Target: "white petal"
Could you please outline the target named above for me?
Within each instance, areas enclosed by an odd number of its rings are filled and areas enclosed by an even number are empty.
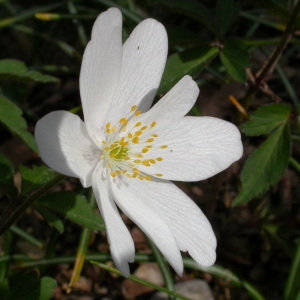
[[[127,117],[126,113],[129,113],[132,106],[137,105],[140,111],[147,111],[151,105],[160,83],[161,77],[164,69],[167,56],[168,41],[166,31],[162,24],[152,19],[148,19],[138,24],[125,43],[123,47],[122,66],[119,85],[110,109],[114,111],[114,115],[108,116],[107,122],[116,123],[121,117]]]
[[[141,185],[138,179],[128,179],[123,177],[122,180],[111,179],[111,185],[114,198],[117,204],[125,214],[141,228],[151,239],[156,245],[177,273],[177,274],[181,275],[183,270],[182,258],[173,234],[171,230],[163,219],[147,202],[149,202],[144,198],[151,196],[152,191],[145,186]]]
[[[101,14],[94,23],[91,40],[88,44],[84,52],[80,75],[80,90],[85,122],[90,133],[96,139],[95,135],[103,133],[100,130],[107,112],[111,103],[113,95],[118,85],[119,76],[121,67],[122,53],[122,16],[120,12],[117,8],[112,8]],[[102,139],[101,136],[97,138]]]
[[[117,268],[122,272],[124,276],[128,277],[130,274],[129,266],[128,263],[134,261],[134,256],[135,252],[134,245],[132,238],[127,228],[123,222],[121,218],[117,208],[113,200],[112,195],[107,177],[107,173],[103,166],[102,162],[97,166],[93,175],[93,189],[97,202],[99,209],[104,220],[105,221],[109,244],[110,244],[110,249],[113,260]]]
[[[224,170],[241,157],[243,150],[240,133],[236,126],[226,121],[211,117],[184,117],[167,128],[156,133],[160,136],[155,141],[154,147],[149,152],[145,154],[145,158],[155,158],[160,157],[164,160],[148,167],[141,165],[139,169],[151,175],[158,173],[163,174],[162,178],[166,179],[184,181],[196,181],[208,178]],[[167,145],[167,149],[161,149],[160,145]]]
[[[183,251],[188,251],[192,258],[198,263],[203,266],[211,266],[215,261],[216,255],[215,251],[216,247],[216,238],[209,222],[197,205],[183,192],[172,183],[168,181],[154,178],[150,181],[141,181],[137,179],[133,179],[129,182],[133,197],[126,201],[132,201],[132,198],[140,197],[143,202],[167,224],[175,237],[179,248]],[[158,233],[161,229],[157,227]]]
[[[48,114],[37,122],[35,130],[35,137],[40,153],[42,160],[51,168],[58,172],[68,176],[76,177],[80,179],[84,187],[90,186],[93,171],[99,159],[100,151],[91,140],[84,124],[78,116],[65,111],[56,111]]]
[[[199,89],[195,81],[189,75],[185,76],[147,112],[131,119],[127,126],[126,125],[127,129],[124,133],[126,134],[137,122],[141,122],[143,125],[141,126],[149,126],[152,122],[156,122],[155,130],[161,129],[166,127],[174,123],[188,113],[195,103],[199,94]]]

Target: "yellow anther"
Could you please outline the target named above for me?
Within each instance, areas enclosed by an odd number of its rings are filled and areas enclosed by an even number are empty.
[[[123,173],[119,170],[117,170],[114,172],[118,175],[121,175]]]
[[[130,140],[132,138],[132,134],[130,133],[129,132],[127,136]]]
[[[159,136],[156,134],[152,134],[153,137],[156,138]]]
[[[155,140],[152,138],[150,138],[146,140],[146,142],[151,143]]]
[[[129,178],[133,178],[132,177],[130,174],[126,173],[125,176]]]
[[[136,111],[134,114],[134,116],[137,116],[141,114],[141,111]]]
[[[120,145],[123,146],[127,146],[128,144],[127,140],[126,142],[124,137],[123,136],[119,142]]]
[[[137,122],[135,125],[135,127],[137,127],[141,126],[142,123],[141,122]]]
[[[153,164],[157,163],[156,162],[154,159],[150,159],[149,162]]]
[[[129,121],[125,118],[121,118],[119,121],[121,124],[126,125],[128,122]]]
[[[143,177],[148,181],[151,181],[151,177],[147,175]]]
[[[111,123],[107,123],[105,126],[106,129],[110,128],[111,125],[109,124]]]
[[[163,175],[164,174],[156,173],[158,174],[153,174],[158,177],[162,177]]]
[[[166,145],[164,145],[159,148],[164,149],[168,148],[168,146]]]
[[[112,126],[114,127],[111,129],[112,134],[113,133],[117,132],[116,131],[116,126]]]
[[[149,165],[150,167],[150,162],[147,160],[146,160],[142,161],[142,163],[143,165],[148,167]]]
[[[163,158],[159,157],[155,159],[158,161],[163,161]]]
[[[142,153],[146,153],[150,150],[147,148],[143,148],[142,151]]]
[[[123,170],[122,173],[125,174],[127,173],[127,170]]]
[[[108,133],[110,133],[110,129],[108,127],[106,130],[106,133],[110,134]]]
[[[143,126],[142,128],[141,126],[141,130],[146,130],[147,128],[147,126]]]
[[[102,141],[102,144],[106,144],[106,141]]]
[[[137,108],[137,106],[135,105],[131,107],[131,110],[132,112],[136,110]]]
[[[144,133],[140,130],[136,132],[135,131],[134,136],[136,136],[137,137],[143,134]]]
[[[126,156],[125,155],[124,160],[130,160],[130,157]]]
[[[116,173],[114,172],[110,172],[110,176],[114,178],[115,176],[116,178]]]
[[[134,160],[134,163],[138,164],[141,163],[141,160]]]
[[[145,147],[149,149],[154,148],[152,147],[154,146],[148,145]]]
[[[134,173],[132,176],[132,178],[135,178],[139,175],[135,173]]]
[[[98,157],[101,159],[104,158],[104,154],[102,154]]]
[[[111,148],[108,147],[105,147],[104,150],[107,151]]]
[[[151,128],[155,127],[156,126],[156,122],[155,121],[151,123]]]
[[[135,168],[134,167],[133,172],[139,174],[141,171]]]
[[[143,176],[138,176],[138,179],[143,180],[144,180]]]
[[[132,143],[137,144],[139,143],[139,138],[138,137],[134,137],[132,140]]]

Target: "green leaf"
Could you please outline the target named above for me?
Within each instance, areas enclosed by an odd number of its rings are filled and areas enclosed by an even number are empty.
[[[0,190],[12,196],[16,196],[17,192],[16,187],[15,189],[13,179],[14,177],[14,168],[11,162],[4,156],[0,154]]]
[[[64,224],[62,220],[54,213],[47,208],[40,206],[35,206],[35,208],[42,216],[49,225],[54,228],[60,233],[63,233],[64,231]]]
[[[250,136],[256,136],[261,135],[268,134],[275,129],[288,120],[291,111],[290,107],[283,104],[270,104],[272,105],[263,106],[259,108],[254,112],[250,116],[250,121],[246,122],[241,128],[241,130],[245,135]]]
[[[233,0],[225,0],[227,1],[222,0],[218,0],[217,2],[216,11],[217,22],[219,31],[221,36],[225,35],[236,20],[238,18],[239,14],[240,7],[239,3]]]
[[[0,294],[2,300],[50,300],[53,296],[53,292],[56,287],[56,281],[49,277],[44,277],[39,279],[36,272],[30,272],[28,273],[22,272],[11,276],[5,280],[0,283]]]
[[[211,42],[209,40],[202,37],[198,34],[184,27],[176,26],[166,26],[166,31],[167,29],[169,43],[173,45],[182,45],[186,47],[187,45],[191,44],[194,46],[198,46],[207,45]]]
[[[45,83],[50,82],[58,82],[59,80],[53,76],[45,75],[37,71],[32,71],[28,70],[24,63],[20,61],[12,59],[7,59],[3,60],[0,60],[0,79],[21,80],[29,81],[33,81]]]
[[[227,71],[234,80],[238,82],[244,83],[247,78],[246,71],[245,69],[250,66],[250,62],[249,55],[245,46],[244,42],[236,38],[230,38],[225,41],[223,50],[220,54],[220,58],[223,65]]]
[[[16,135],[21,138],[26,145],[31,149],[36,152],[38,151],[35,141],[32,135],[26,130],[27,126],[25,119],[21,116],[22,112],[16,105],[6,98],[0,94],[0,122],[6,126],[10,132]]]
[[[171,55],[167,61],[165,70],[163,74],[161,84],[158,90],[158,93],[164,93],[172,87],[185,75],[189,75],[193,76],[200,72],[218,53],[219,49],[215,47],[210,47],[206,46],[208,47],[195,48],[178,53]]]
[[[241,192],[234,201],[232,205],[238,205],[252,200],[253,198],[266,192],[269,187],[277,183],[284,173],[289,161],[290,153],[290,139],[289,122],[286,122],[274,131],[268,138],[247,160],[244,166],[241,174],[242,188]]]
[[[104,224],[102,219],[99,214],[94,213],[91,207],[87,202],[85,198],[72,192],[64,191],[62,192],[58,192],[53,194],[47,195],[36,201],[35,205],[46,207],[56,212],[61,214],[70,220],[80,225],[88,228],[95,231],[100,231],[104,229]]]
[[[53,179],[56,175],[56,173],[47,167],[45,166],[35,166],[31,169],[21,165],[19,168],[22,178],[21,194],[24,194],[29,192],[41,185]]]
[[[181,14],[185,15],[194,19],[200,22],[209,30],[215,34],[217,34],[217,26],[215,21],[209,10],[199,1],[195,0],[184,0],[186,1],[178,0],[160,0],[160,2],[166,6],[170,7],[173,10]]]

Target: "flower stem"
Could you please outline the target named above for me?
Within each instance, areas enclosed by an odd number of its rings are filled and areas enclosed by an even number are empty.
[[[10,204],[4,213],[0,220],[0,236],[8,229],[9,229],[12,224],[16,222],[29,206],[48,192],[52,188],[66,179],[66,176],[59,174],[51,180],[33,192],[28,195],[25,195],[16,199],[12,202]]]

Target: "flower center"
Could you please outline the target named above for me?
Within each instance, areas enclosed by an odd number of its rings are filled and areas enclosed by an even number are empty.
[[[109,150],[109,157],[117,161],[125,159],[128,153],[128,148],[119,144],[119,142],[114,142],[110,147],[111,150]]]
[[[124,176],[131,178],[136,178],[142,180],[151,180],[150,176],[139,169],[142,167],[149,167],[164,160],[162,157],[153,157],[149,156],[149,152],[157,147],[162,151],[169,147],[166,145],[160,145],[155,142],[159,135],[153,130],[157,123],[153,121],[149,124],[144,124],[140,121],[131,123],[132,127],[130,131],[126,134],[124,133],[126,130],[126,125],[135,117],[139,116],[141,112],[137,110],[137,106],[133,106],[130,111],[129,118],[121,118],[116,126],[112,126],[109,122],[105,125],[104,129],[106,136],[106,140],[101,142],[104,146],[103,153],[100,157],[105,159],[107,168],[111,177]],[[152,174],[149,172],[152,176],[161,177],[164,175],[159,173]]]

